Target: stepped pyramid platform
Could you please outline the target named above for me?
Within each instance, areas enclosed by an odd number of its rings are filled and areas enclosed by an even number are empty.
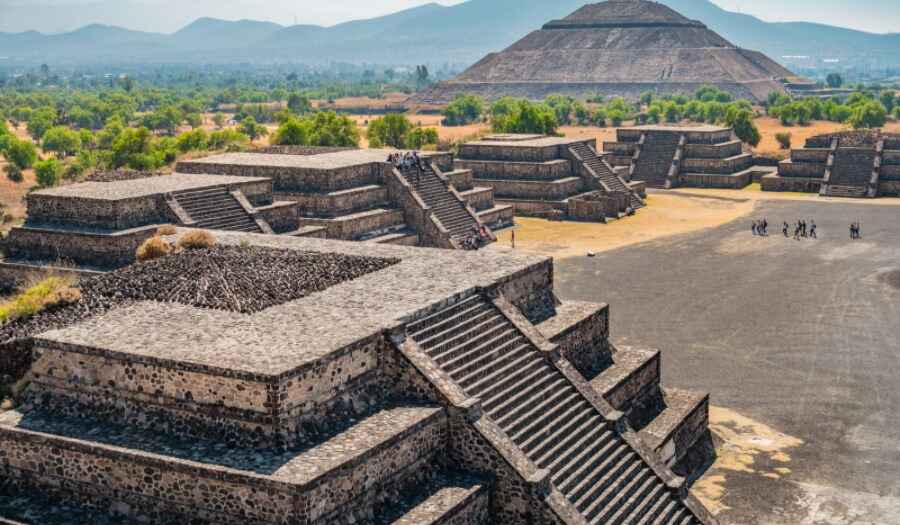
[[[23,226],[13,228],[2,244],[6,257],[0,268],[0,279],[9,283],[22,280],[33,273],[39,274],[48,268],[61,272],[88,273],[120,267],[134,262],[135,252],[142,242],[155,235],[161,225],[168,224],[209,229],[267,233],[280,232],[298,227],[290,220],[296,213],[296,203],[275,200],[270,179],[257,177],[222,177],[174,173],[167,175],[110,182],[87,182],[31,192],[27,197],[27,217]]]
[[[499,204],[512,207],[518,215],[549,217],[563,217],[575,220],[603,221],[622,217],[644,207],[642,184],[628,184],[609,163],[604,155],[597,153],[596,141],[592,139],[572,139],[534,135],[496,134],[488,136],[481,140],[463,144],[453,165],[458,169],[472,171],[475,184],[492,188]]]
[[[763,191],[785,191],[817,193],[823,196],[838,197],[873,198],[880,196],[900,196],[900,135],[868,131],[854,131],[822,135],[808,139],[804,148],[792,150],[791,157],[779,164],[778,172],[762,178]]]
[[[706,395],[659,392],[659,353],[616,348],[609,342],[609,307],[604,304],[559,302],[554,295],[552,259],[504,251],[458,251],[221,231],[217,250],[243,250],[231,263],[253,268],[258,251],[304,255],[308,285],[325,280],[329,285],[295,299],[286,298],[250,312],[198,307],[191,293],[178,295],[180,303],[132,300],[95,313],[82,312],[65,324],[28,336],[32,361],[24,404],[0,416],[0,522],[66,523],[60,516],[80,516],[97,523],[201,524],[423,524],[620,523],[713,524],[716,520],[688,493],[685,481],[671,469],[706,429]],[[144,273],[186,264],[186,253],[143,264]],[[166,279],[146,276],[141,286],[166,287]],[[253,283],[242,282],[230,294],[253,290]],[[110,280],[128,269],[92,278]],[[174,238],[192,231],[180,228]],[[675,397],[694,401],[679,405]]]
[[[648,187],[669,189],[683,187],[741,189],[763,174],[765,170],[752,166],[752,154],[744,153],[742,142],[735,137],[731,128],[712,126],[661,126],[650,125],[617,129],[617,142],[604,142],[604,149],[613,166],[628,170],[627,179],[644,182]]]
[[[741,49],[706,27],[702,22],[688,19],[663,4],[641,0],[614,0],[586,5],[562,20],[552,21],[500,52],[488,55],[454,79],[440,83],[413,96],[412,101],[419,104],[447,104],[459,93],[475,94],[490,100],[508,96],[539,100],[553,94],[569,95],[582,99],[599,94],[636,101],[643,92],[651,91],[658,95],[692,94],[703,85],[712,85],[739,98],[763,102],[771,92],[787,93],[787,84],[803,80],[762,53]]]
[[[455,187],[454,182],[467,182],[467,174],[452,172],[452,154],[437,152],[421,152],[420,156],[428,165],[418,185],[410,173],[401,173],[385,160],[395,151],[378,149],[364,150],[355,149],[277,148],[276,153],[237,153],[220,155],[178,163],[178,170],[194,173],[268,177],[272,179],[277,198],[299,203],[300,226],[325,228],[327,238],[395,244],[459,248],[463,238],[482,226],[498,228],[511,224],[511,211],[494,205],[492,194],[488,188]]]

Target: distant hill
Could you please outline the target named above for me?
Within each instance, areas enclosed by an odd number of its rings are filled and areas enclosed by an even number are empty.
[[[424,63],[470,65],[489,52],[501,50],[550,20],[563,17],[585,4],[585,0],[472,0],[450,7],[430,4],[372,19],[349,22],[330,27],[306,25],[283,27],[271,23],[246,20],[235,22],[202,18],[171,35],[137,32],[108,26],[92,25],[69,33],[49,35],[31,32],[13,34],[0,32],[0,57],[30,62],[64,63],[119,62],[225,62],[255,60],[325,63],[336,61],[359,63],[400,64]],[[811,23],[768,23],[751,16],[725,11],[707,0],[663,0],[666,4],[690,18],[700,20],[738,46],[761,51],[776,59],[788,55],[802,55],[849,60],[876,58],[881,65],[900,65],[900,34],[882,35]]]

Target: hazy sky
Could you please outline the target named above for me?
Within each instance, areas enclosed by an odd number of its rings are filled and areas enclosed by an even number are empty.
[[[328,25],[352,19],[368,18],[427,3],[429,0],[0,0],[0,30],[9,31],[35,29],[45,32],[54,32],[70,30],[90,22],[98,22],[148,31],[173,32],[193,19],[205,15],[229,19],[247,18],[272,21],[285,25],[294,23]],[[900,32],[900,0],[712,0],[717,4],[729,10],[752,14],[768,21],[806,20],[878,32]],[[438,0],[445,5],[459,4],[464,0]]]

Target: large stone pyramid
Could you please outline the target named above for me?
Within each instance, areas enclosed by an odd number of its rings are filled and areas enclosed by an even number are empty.
[[[653,91],[660,94],[691,93],[704,84],[714,85],[739,97],[760,101],[773,91],[783,92],[787,81],[797,79],[793,73],[761,53],[738,48],[698,21],[690,20],[663,4],[642,0],[612,0],[606,2],[586,5],[564,19],[551,22],[501,52],[490,54],[453,80],[439,84],[415,97],[417,103],[445,103],[461,92],[475,93],[491,100],[506,95],[538,99],[550,94],[564,94],[580,97],[597,94],[635,99],[644,91]]]

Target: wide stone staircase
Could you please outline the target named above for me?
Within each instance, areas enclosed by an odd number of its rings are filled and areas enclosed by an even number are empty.
[[[828,184],[823,187],[822,195],[833,197],[850,197],[861,198],[867,196],[869,183],[872,177],[877,155],[874,149],[852,148],[838,148],[835,153]]]
[[[427,205],[431,208],[442,225],[449,230],[452,240],[461,240],[471,233],[474,228],[482,226],[477,219],[467,210],[464,202],[457,198],[446,184],[428,163],[423,163],[423,170],[413,167],[401,170],[401,174]]]
[[[583,161],[611,191],[625,192],[629,194],[629,204],[631,208],[636,210],[645,207],[644,203],[612,169],[612,168],[604,159],[600,158],[592,148],[583,142],[572,145],[571,150],[579,156]]]
[[[173,194],[175,200],[194,223],[193,226],[205,229],[263,233],[262,229],[254,219],[234,196],[224,186],[204,189],[180,191]]]
[[[650,133],[644,135],[644,140],[638,151],[637,157],[633,165],[632,180],[645,181],[649,187],[665,188],[669,173],[678,150],[680,137],[675,134]]]
[[[592,403],[495,304],[479,294],[408,326],[410,336],[468,396],[481,399],[484,413],[500,427],[522,452],[539,467],[551,471],[553,484],[588,523],[693,524],[701,522],[644,459],[602,415]]]

